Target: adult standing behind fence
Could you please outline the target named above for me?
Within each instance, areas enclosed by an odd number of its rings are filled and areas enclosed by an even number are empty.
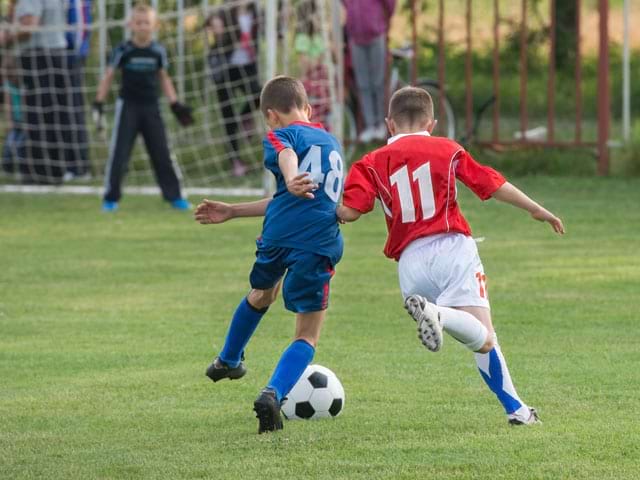
[[[28,183],[60,183],[67,167],[66,150],[72,146],[71,132],[73,128],[70,115],[70,80],[66,49],[65,31],[67,27],[65,3],[59,0],[18,0],[15,11],[15,22],[11,29],[0,31],[0,48],[18,44],[19,54],[19,69],[21,69],[24,92],[25,127],[26,135],[24,160],[20,166],[23,182]]]
[[[70,71],[69,71],[72,89],[71,96],[71,104],[72,120],[77,128],[73,131],[75,148],[67,150],[69,155],[66,175],[66,179],[90,175],[89,143],[86,123],[83,84],[85,62],[90,50],[90,25],[92,20],[91,11],[92,0],[68,0],[67,22],[69,27],[66,33],[67,48]]]
[[[225,130],[229,141],[232,172],[234,176],[244,176],[246,167],[241,160],[239,138],[256,133],[252,112],[259,108],[261,86],[258,80],[257,58],[258,34],[258,10],[254,1],[243,0],[238,2],[227,2],[208,17],[205,26],[213,35],[215,42],[209,53],[209,65],[220,105]],[[246,100],[240,112],[236,113],[234,109],[234,98],[238,89],[244,93]],[[240,132],[240,125],[242,125],[244,132]]]
[[[361,133],[359,138],[360,142],[369,142],[375,139],[385,139],[387,131],[384,121],[385,113],[385,84],[387,37],[390,21],[395,8],[395,0],[344,0],[347,13],[346,29],[348,37],[353,67],[365,124],[365,128]]]

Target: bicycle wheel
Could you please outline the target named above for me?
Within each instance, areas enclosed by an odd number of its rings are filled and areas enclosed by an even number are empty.
[[[455,115],[450,101],[445,93],[441,98],[441,91],[437,82],[426,79],[418,79],[417,86],[425,90],[431,95],[434,105],[434,113],[437,120],[437,125],[432,135],[448,137],[455,140],[456,136],[456,126]]]

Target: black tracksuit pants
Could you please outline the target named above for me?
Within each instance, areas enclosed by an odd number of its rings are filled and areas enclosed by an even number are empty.
[[[166,133],[158,102],[147,104],[137,103],[119,98],[116,103],[116,109],[108,162],[106,166],[104,201],[119,201],[121,194],[121,185],[126,172],[132,149],[138,133],[142,134],[151,162],[157,182],[162,192],[163,198],[168,201],[173,201],[182,197],[177,172],[177,168],[171,160]]]

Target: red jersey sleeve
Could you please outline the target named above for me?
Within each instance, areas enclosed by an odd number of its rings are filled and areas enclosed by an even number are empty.
[[[346,179],[345,184],[343,198],[343,204],[362,213],[368,213],[374,208],[377,195],[377,187],[373,177],[372,166],[369,165],[369,157],[365,156],[360,160],[354,163],[351,167]]]
[[[468,152],[463,150],[456,161],[455,173],[457,178],[461,181],[481,199],[486,200],[492,197],[493,193],[501,187],[507,180],[498,172],[492,168],[478,163],[471,156]]]

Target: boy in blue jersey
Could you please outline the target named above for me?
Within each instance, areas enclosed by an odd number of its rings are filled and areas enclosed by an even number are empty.
[[[254,403],[260,433],[283,429],[279,405],[300,377],[313,358],[328,304],[330,280],[342,255],[343,243],[337,222],[336,205],[343,189],[343,164],[339,142],[319,124],[309,123],[311,109],[302,82],[291,77],[279,76],[268,82],[261,91],[260,106],[270,130],[264,141],[264,166],[273,173],[277,182],[277,189],[273,197],[253,202],[234,204],[205,200],[196,208],[195,219],[202,224],[217,224],[236,217],[264,216],[262,235],[257,240],[256,260],[250,274],[251,291],[239,304],[231,321],[223,349],[205,372],[214,383],[224,378],[237,379],[246,374],[243,358],[244,349],[269,306],[274,302],[281,286],[286,308],[296,314],[296,326],[294,340],[283,353],[265,389],[261,391]]]

